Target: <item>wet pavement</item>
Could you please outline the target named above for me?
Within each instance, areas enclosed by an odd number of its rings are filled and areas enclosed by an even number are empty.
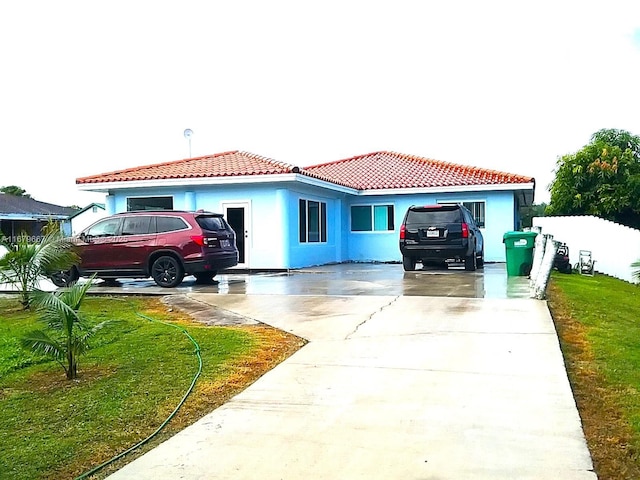
[[[399,265],[346,264],[319,267],[281,274],[221,275],[219,285],[201,286],[189,281],[162,299],[212,321],[236,324],[261,322],[307,339],[308,344],[226,403],[109,477],[113,480],[215,479],[219,480],[346,479],[596,480],[551,317],[545,302],[529,298],[527,278],[507,278],[503,265],[488,265],[484,272],[424,270],[405,274]],[[119,291],[142,293],[157,287],[141,282],[126,282]]]
[[[429,268],[406,273],[400,264],[349,263],[319,266],[284,272],[256,273],[237,273],[231,270],[217,276],[214,284],[198,284],[193,277],[186,277],[180,286],[170,289],[158,287],[151,279],[120,280],[114,284],[106,282],[97,282],[90,292],[96,294],[112,294],[157,295],[201,293],[273,295],[341,295],[357,296],[362,295],[424,296],[497,299],[530,297],[529,283],[527,277],[508,277],[504,263],[489,264],[475,272],[468,272],[461,268]]]

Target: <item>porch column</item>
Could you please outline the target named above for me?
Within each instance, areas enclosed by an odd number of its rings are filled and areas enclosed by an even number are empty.
[[[105,197],[105,208],[106,212],[108,215],[112,215],[116,213],[115,198],[115,196],[111,194],[107,194]]]
[[[184,195],[184,210],[189,211],[195,211],[196,209],[196,197],[195,192],[191,191],[186,191]]]
[[[276,210],[279,214],[281,221],[281,261],[282,268],[288,269],[291,268],[290,261],[290,250],[291,246],[290,229],[290,215],[288,201],[289,196],[287,189],[276,189]]]

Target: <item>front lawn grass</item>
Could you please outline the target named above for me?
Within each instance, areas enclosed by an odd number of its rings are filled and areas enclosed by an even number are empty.
[[[593,459],[596,472],[600,480],[640,479],[640,286],[602,275],[590,276],[556,274],[552,278],[549,290],[549,305],[558,331],[568,373],[583,423],[585,434]]]
[[[194,346],[180,330],[139,317],[136,312],[161,321],[176,323],[184,327],[200,346],[203,362],[203,370],[194,390],[178,413],[147,450],[215,408],[302,346],[300,338],[266,326],[212,327],[196,323],[184,314],[169,311],[157,298],[88,297],[82,307],[91,323],[112,319],[119,320],[98,333],[91,342],[92,349],[79,360],[79,379],[67,381],[62,367],[47,358],[25,351],[20,344],[20,336],[42,326],[33,313],[22,310],[17,298],[0,298],[0,478],[23,479],[73,478],[111,458],[147,437],[169,416],[189,387],[199,366]]]

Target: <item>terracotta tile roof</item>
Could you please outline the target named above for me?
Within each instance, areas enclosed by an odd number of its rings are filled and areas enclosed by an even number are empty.
[[[220,177],[292,173],[299,173],[299,168],[295,166],[246,152],[232,151],[213,155],[160,163],[110,172],[76,179],[76,184],[100,183],[106,182],[170,179]]]
[[[524,176],[397,153],[382,151],[303,168],[246,152],[232,151],[212,155],[137,167],[75,179],[77,184],[129,181],[193,178],[236,177],[240,176],[297,173],[358,190],[394,189],[529,183],[535,182],[533,178]]]
[[[360,190],[392,189],[442,187],[480,185],[534,183],[534,178],[481,168],[450,163],[411,155],[382,151],[304,168],[304,174],[331,179],[336,183]]]

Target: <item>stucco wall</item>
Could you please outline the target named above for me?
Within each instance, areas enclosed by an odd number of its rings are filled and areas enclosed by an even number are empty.
[[[348,261],[401,261],[398,243],[399,229],[407,208],[414,204],[434,204],[438,202],[465,201],[486,201],[486,228],[482,228],[485,241],[485,261],[502,263],[505,259],[502,239],[503,233],[514,229],[514,192],[472,192],[461,194],[383,195],[378,196],[352,195],[315,186],[298,183],[272,183],[266,184],[184,187],[160,187],[144,189],[117,190],[105,200],[110,213],[127,211],[127,196],[173,196],[173,209],[197,210],[201,209],[223,213],[224,205],[230,203],[245,203],[249,205],[250,213],[247,223],[248,269],[286,269]],[[299,199],[325,202],[327,207],[327,243],[302,243],[299,239]],[[394,204],[394,230],[382,232],[351,232],[351,205],[367,205]]]
[[[408,208],[412,205],[431,205],[439,202],[470,201],[478,202],[484,200],[486,207],[486,227],[481,229],[485,242],[485,261],[494,262],[505,262],[505,256],[504,246],[502,239],[505,232],[514,230],[514,197],[512,192],[472,192],[461,194],[435,194],[349,197],[343,216],[343,227],[348,233],[348,259],[355,261],[401,261],[401,257],[398,244],[399,236],[399,229]],[[350,232],[350,225],[351,205],[363,205],[365,204],[393,204],[395,216],[394,223],[394,232]]]
[[[70,222],[72,235],[76,235],[89,226],[98,220],[107,216],[105,209],[99,207],[95,207],[96,211],[94,213],[93,208],[91,208],[73,217]]]

